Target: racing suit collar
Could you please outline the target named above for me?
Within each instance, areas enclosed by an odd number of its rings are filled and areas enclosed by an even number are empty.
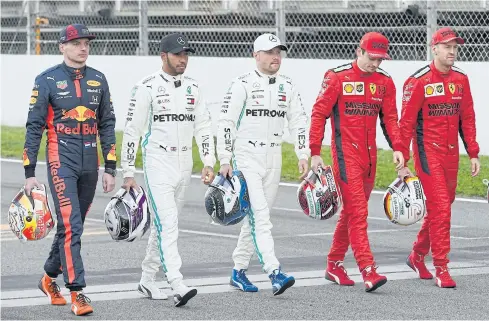
[[[181,74],[176,76],[173,76],[165,72],[161,69],[160,70],[160,75],[165,82],[168,83],[173,83],[176,89],[177,88],[181,86],[182,78],[183,78]]]
[[[442,72],[436,68],[434,61],[434,59],[430,64],[430,68],[433,73],[443,78],[444,78],[448,77],[451,73],[452,72],[452,68],[447,72]]]
[[[74,68],[67,65],[66,64],[64,61],[62,64],[64,70],[67,74],[72,80],[84,78],[86,71],[86,66],[84,66],[80,68]]]
[[[175,76],[173,76],[165,72],[164,72],[161,68],[160,73],[164,78],[170,82],[171,81],[177,81],[182,79],[182,74]]]
[[[255,72],[259,77],[264,79],[264,80],[268,79],[268,84],[274,84],[276,81],[276,77],[278,76],[278,72],[272,75],[266,74],[265,74],[261,72],[257,69],[255,69]]]
[[[352,64],[353,69],[357,75],[361,76],[362,77],[368,77],[372,75],[373,74],[362,70],[358,65],[357,60],[354,60]]]

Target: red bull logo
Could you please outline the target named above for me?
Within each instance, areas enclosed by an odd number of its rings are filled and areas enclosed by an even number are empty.
[[[63,115],[60,119],[72,119],[81,122],[85,121],[89,119],[96,119],[96,112],[84,106],[78,106],[68,111],[64,110],[62,111]]]
[[[118,160],[117,159],[116,154],[115,144],[111,144],[111,148],[107,156],[107,160],[114,161]]]
[[[62,166],[61,165],[59,161],[55,161],[50,163],[50,170],[52,177],[52,181],[54,185],[54,189],[53,193],[55,193],[59,203],[59,206],[62,207],[67,206],[71,206],[71,201],[68,197],[64,195],[64,192],[66,188],[66,186],[64,182],[64,179],[59,177],[58,173],[58,169]]]
[[[90,109],[86,109],[83,114],[83,118],[88,119],[96,119],[96,115],[95,111],[94,111]]]
[[[35,240],[36,238],[37,223],[33,216],[29,215],[24,218],[24,229],[22,230],[22,234],[29,240]]]
[[[91,127],[89,123],[78,124],[74,127],[67,126],[63,124],[58,123],[57,125],[56,123],[56,131],[59,133],[63,133],[69,135],[97,135],[98,131],[96,122]]]

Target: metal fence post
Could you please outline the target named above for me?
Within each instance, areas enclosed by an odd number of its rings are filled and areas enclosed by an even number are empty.
[[[277,35],[282,43],[286,43],[286,19],[284,7],[284,1],[280,0],[275,2],[276,4],[275,17],[276,15],[276,31]]]
[[[27,0],[24,0],[23,7],[23,12],[26,16],[26,43],[27,47],[26,50],[26,54],[29,55],[31,54],[31,6]]]
[[[438,1],[426,0],[427,2],[427,37],[426,41],[427,47],[426,46],[427,52],[427,53],[426,57],[428,61],[432,60],[431,40],[432,36],[436,31],[437,27],[437,13],[436,2]]]
[[[139,42],[138,55],[149,55],[148,36],[148,7],[147,0],[139,0]]]
[[[39,12],[39,5],[38,1],[32,1],[26,0],[27,4],[27,24],[26,22],[27,33],[26,37],[27,41],[27,47],[28,55],[35,54],[35,49],[37,41],[36,40],[36,35],[35,31],[36,25],[36,19]]]

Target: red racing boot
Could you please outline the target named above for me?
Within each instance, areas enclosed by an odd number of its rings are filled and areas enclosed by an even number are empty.
[[[56,280],[51,278],[46,274],[44,274],[44,275],[39,282],[38,286],[40,290],[44,293],[45,293],[49,300],[50,304],[55,305],[66,305],[67,303],[66,299],[65,299],[61,293],[60,289],[56,282]]]
[[[436,266],[436,285],[441,288],[454,288],[456,287],[456,283],[452,278],[449,273],[447,266],[443,266]]]
[[[425,264],[424,260],[424,256],[416,253],[416,252],[412,251],[410,255],[408,257],[405,263],[419,275],[420,279],[432,279],[433,277],[432,273],[428,270]]]
[[[93,309],[90,303],[90,298],[86,297],[82,291],[71,291],[71,300],[72,302],[71,309],[74,314],[78,316],[89,314],[93,312]]]
[[[343,265],[343,261],[328,261],[326,270],[325,275],[325,279],[336,283],[340,285],[348,286],[352,286],[356,283],[354,281],[350,279]]]
[[[367,266],[366,268],[361,271],[364,281],[366,289],[364,290],[367,292],[371,292],[375,290],[379,287],[383,285],[387,282],[387,278],[385,276],[379,275],[376,271],[377,266]]]

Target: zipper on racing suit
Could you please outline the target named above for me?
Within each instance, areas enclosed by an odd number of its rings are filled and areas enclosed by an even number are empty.
[[[80,78],[77,77],[74,81],[75,88],[76,92],[76,97],[77,97],[79,101],[78,105],[81,106],[79,105],[83,106],[82,101],[82,92],[80,82]],[[83,147],[85,143],[84,137],[82,133],[83,123],[81,122],[79,126],[80,126],[80,135],[82,142],[82,147],[81,168],[83,172],[84,166],[83,162],[84,160],[84,155],[83,157],[84,151],[84,147]]]
[[[81,90],[80,81],[79,79],[75,79],[74,81],[76,92],[76,97],[79,98],[79,105],[81,105],[82,92]]]

